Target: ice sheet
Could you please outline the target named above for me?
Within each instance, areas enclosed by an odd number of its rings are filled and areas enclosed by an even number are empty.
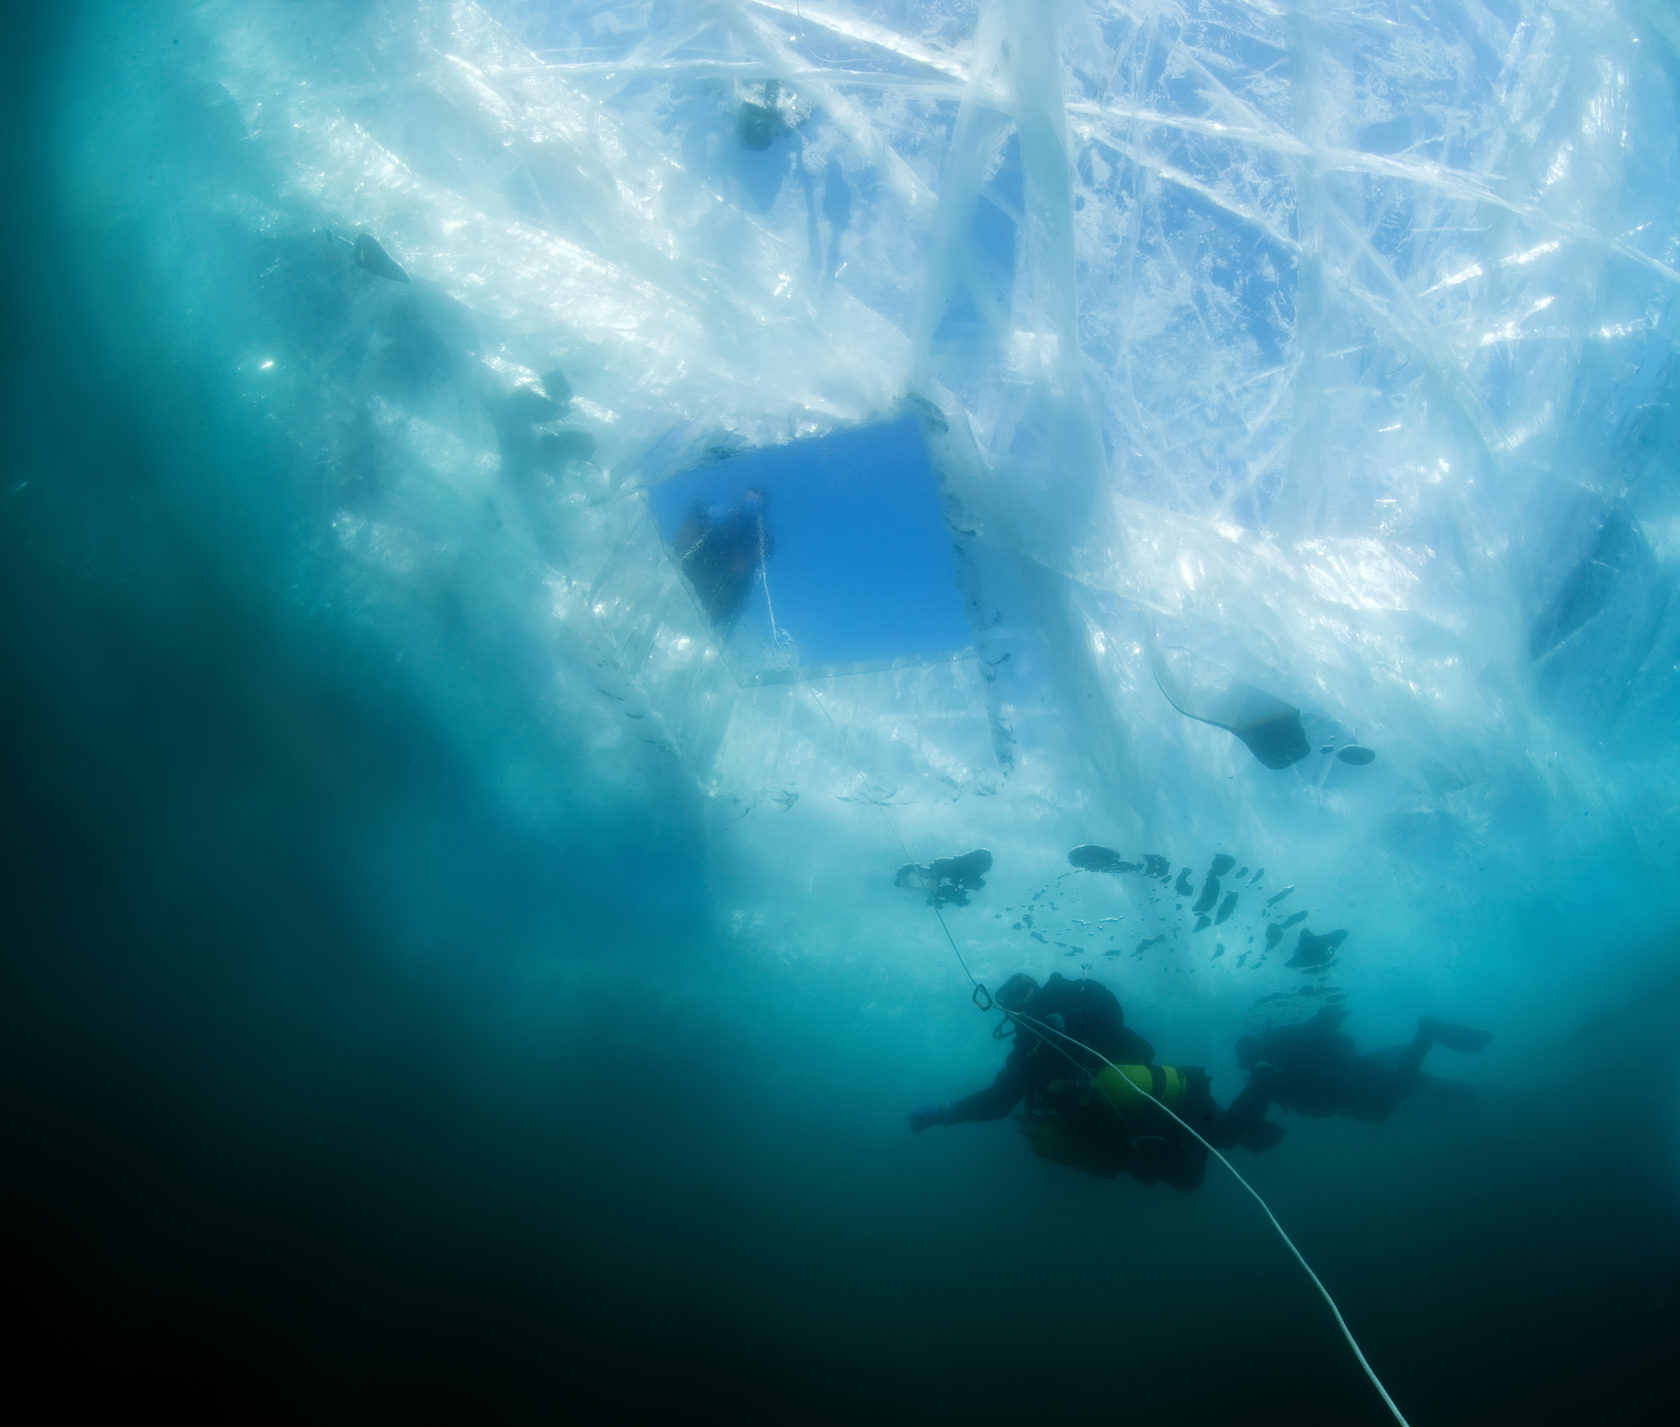
[[[1222,1104],[1239,1088],[1236,1036],[1334,1006],[1361,1049],[1407,1040],[1424,1013],[1493,1032],[1486,1051],[1428,1065],[1477,1086],[1476,1104],[1408,1103],[1382,1124],[1290,1116],[1283,1145],[1241,1159],[1337,1296],[1396,1396],[1418,1422],[1635,1418],[1656,1395],[1677,1324],[1676,632],[1680,27],[1655,3],[1105,3],[1095,0],[161,3],[34,7],[13,30],[19,121],[0,148],[29,162],[12,212],[0,518],[8,946],[0,1034],[13,1064],[20,1394],[80,1417],[321,1414],[516,1420],[610,1391],[626,1416],[714,1402],[774,1415],[1072,1418],[1368,1420],[1379,1404],[1254,1206],[1217,1172],[1189,1196],[1039,1162],[1009,1122],[910,1135],[904,1112],[987,1084],[1001,1057],[955,955],[992,987],[1019,969],[1099,977],[1169,1064],[1205,1066]],[[819,669],[768,620],[799,533],[800,452],[836,451],[910,412],[920,432],[917,558],[961,628],[919,651],[869,647]],[[753,582],[687,575],[660,497],[688,473],[781,464]],[[777,682],[741,681],[723,627],[741,589],[763,609]],[[893,620],[837,596],[802,630],[876,634]],[[913,543],[885,504],[839,522],[895,548]],[[750,488],[708,499],[751,541]]]
[[[1676,790],[1676,326],[1680,241],[1670,196],[1680,157],[1671,26],[1618,6],[1270,7],[993,4],[626,6],[205,4],[107,24],[95,43],[131,57],[134,122],[116,129],[85,113],[65,182],[94,228],[147,248],[171,340],[214,354],[233,394],[291,451],[287,476],[317,493],[305,591],[409,642],[436,593],[527,649],[515,694],[541,710],[529,746],[488,747],[454,668],[427,661],[436,704],[510,810],[541,825],[544,741],[589,748],[603,801],[677,784],[712,813],[723,928],[759,917],[766,943],[850,957],[860,935],[911,946],[897,970],[937,985],[953,974],[929,919],[908,924],[877,871],[982,843],[1027,883],[1088,840],[1199,865],[1219,845],[1305,885],[1354,933],[1337,968],[1347,982],[1467,995],[1549,974],[1600,975],[1606,940],[1634,950],[1676,910],[1668,867]],[[888,416],[910,398],[939,416],[933,450],[975,657],[766,689],[737,688],[662,542],[644,493],[698,444],[772,445]],[[1309,753],[1269,769],[1237,738],[1162,696],[1163,650],[1300,712]],[[1206,964],[1200,994],[1226,1018],[1288,977],[1237,973]],[[993,976],[1039,950],[968,928],[966,945]],[[370,233],[412,279],[404,286],[357,266],[347,239]],[[888,890],[845,934],[809,908],[850,905],[861,885]],[[751,909],[752,888],[809,879],[814,903]],[[518,410],[558,370],[571,390],[563,410]],[[168,206],[143,158],[170,148]],[[1134,995],[1182,997],[1139,967]]]

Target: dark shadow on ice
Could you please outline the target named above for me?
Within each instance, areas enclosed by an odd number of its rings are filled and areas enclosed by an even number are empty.
[[[823,271],[826,277],[834,277],[840,268],[840,246],[842,236],[850,227],[853,192],[844,175],[838,159],[830,159],[825,171],[822,204],[822,214],[830,226],[830,239]]]
[[[370,273],[385,279],[409,285],[410,279],[406,272],[371,235],[364,232],[358,235],[353,244],[353,252],[356,263]]]
[[[803,165],[803,145],[796,130],[809,118],[809,110],[773,78],[745,90],[734,115],[734,131],[740,153],[733,167],[748,200],[759,212],[768,212],[775,203],[784,180],[791,172],[797,172],[805,188],[807,205],[813,227],[815,220],[815,199],[811,180]]]
[[[792,133],[794,126],[779,81],[772,78],[743,98],[736,113],[736,134],[742,148],[754,152],[761,152],[770,148],[775,141]]]
[[[775,547],[766,522],[767,497],[759,487],[751,487],[732,505],[696,501],[687,512],[672,542],[681,569],[713,626],[725,637],[732,631],[763,566]]]
[[[1116,850],[1097,844],[1085,844],[1072,849],[1067,856],[1071,865],[1082,870],[1116,873],[1121,873],[1141,870],[1142,864],[1124,861]]]
[[[1583,553],[1544,610],[1535,618],[1529,634],[1529,657],[1536,662],[1569,640],[1574,633],[1615,602],[1620,588],[1627,580],[1648,584],[1653,563],[1649,546],[1640,528],[1625,510],[1617,508],[1607,514],[1589,548]]]
[[[930,864],[907,863],[898,869],[893,883],[900,888],[923,888],[930,903],[936,907],[945,904],[968,905],[968,892],[983,888],[985,875],[992,869],[993,857],[989,850],[978,849],[957,856],[936,859]]]
[[[350,248],[356,264],[367,272],[384,279],[403,284],[410,284],[411,280],[406,272],[370,233],[360,232],[354,240],[341,237],[329,230],[328,237],[333,241]]]
[[[558,426],[571,403],[571,389],[562,371],[544,373],[540,386],[522,382],[510,391],[489,386],[481,397],[482,406],[496,433],[503,474],[520,482],[541,475],[558,475],[570,462],[590,459],[597,447],[594,438],[586,431]]]
[[[1328,966],[1348,934],[1345,928],[1322,934],[1315,934],[1304,926],[1299,934],[1296,948],[1290,959],[1285,963],[1287,967],[1304,970],[1317,970]]]
[[[1166,698],[1184,716],[1224,729],[1242,741],[1265,767],[1276,770],[1292,766],[1310,751],[1298,708],[1265,691],[1232,679],[1226,670],[1181,648],[1158,650],[1154,663],[1155,680]]]
[[[1221,886],[1219,877],[1210,871],[1205,878],[1201,892],[1192,908],[1192,913],[1199,917],[1209,913],[1218,901]]]

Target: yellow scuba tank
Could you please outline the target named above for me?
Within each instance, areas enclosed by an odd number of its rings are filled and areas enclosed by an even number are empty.
[[[1058,1112],[1031,1126],[1030,1135],[1035,1153],[1044,1158],[1108,1178],[1119,1172],[1130,1157],[1130,1143],[1140,1131],[1159,1135],[1158,1122],[1166,1120],[1153,1100],[1177,1112],[1185,1103],[1189,1080],[1178,1067],[1129,1065],[1115,1067],[1105,1066],[1088,1082],[1058,1080],[1045,1087],[1045,1098]],[[1120,1116],[1111,1114],[1109,1108],[1122,1112]]]
[[[1095,1076],[1096,1084],[1116,1109],[1140,1108],[1149,1105],[1151,1099],[1177,1112],[1183,1105],[1187,1091],[1187,1076],[1175,1066],[1105,1066]]]

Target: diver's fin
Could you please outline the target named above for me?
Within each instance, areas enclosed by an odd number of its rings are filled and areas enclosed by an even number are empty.
[[[1433,1039],[1440,1045],[1457,1052],[1474,1052],[1482,1050],[1492,1040],[1490,1032],[1450,1023],[1433,1022]]]

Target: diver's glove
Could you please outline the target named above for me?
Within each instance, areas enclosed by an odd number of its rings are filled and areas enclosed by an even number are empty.
[[[919,1107],[908,1113],[911,1132],[919,1132],[933,1125],[950,1123],[950,1104],[941,1103]]]

